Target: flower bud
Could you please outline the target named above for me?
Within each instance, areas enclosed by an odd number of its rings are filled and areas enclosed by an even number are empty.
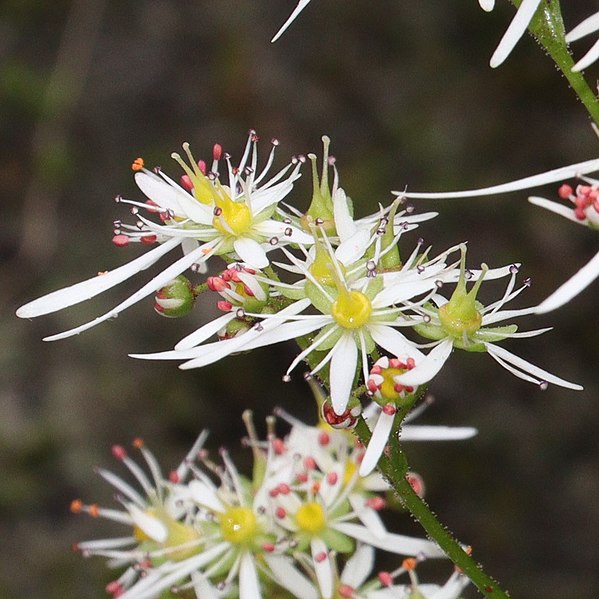
[[[157,313],[170,318],[175,318],[183,316],[189,313],[193,308],[195,301],[195,296],[190,282],[184,275],[180,275],[157,292],[155,296],[155,301],[154,308]]]
[[[362,411],[362,407],[359,401],[354,398],[350,398],[347,409],[340,415],[336,414],[329,399],[322,404],[322,418],[330,427],[337,429],[352,429],[357,425],[359,417]]]

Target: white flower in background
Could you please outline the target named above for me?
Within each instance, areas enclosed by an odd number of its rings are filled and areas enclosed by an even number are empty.
[[[558,190],[559,197],[563,200],[569,200],[575,208],[569,208],[559,203],[551,201],[541,197],[529,197],[529,202],[562,216],[571,221],[596,230],[599,230],[599,181],[588,178],[583,178],[585,184],[578,184],[574,190],[570,185],[564,184]],[[536,309],[535,313],[545,313],[564,305],[581,292],[599,276],[599,251],[588,263],[540,304]]]
[[[113,287],[155,264],[161,257],[177,247],[182,247],[184,256],[166,268],[135,293],[105,314],[83,325],[45,339],[56,340],[77,334],[117,315],[125,309],[169,284],[188,268],[201,268],[211,256],[219,255],[237,257],[253,267],[260,268],[268,264],[267,252],[287,243],[311,243],[312,238],[291,223],[273,219],[279,202],[291,191],[294,182],[300,175],[301,160],[295,159],[270,179],[266,178],[274,159],[275,142],[264,169],[259,173],[257,165],[257,135],[251,130],[241,162],[234,168],[228,155],[223,155],[229,183],[222,183],[217,169],[223,156],[221,146],[215,146],[212,168],[208,171],[204,162],[195,163],[187,143],[183,146],[191,163],[187,165],[176,153],[172,155],[186,172],[180,186],[160,171],[153,173],[145,169],[140,158],[133,163],[137,185],[149,199],[145,204],[119,198],[119,202],[131,204],[138,221],[134,226],[118,222],[113,242],[122,247],[132,242],[159,245],[127,264],[87,280],[39,298],[19,308],[17,315],[25,319],[51,313],[87,300]],[[141,214],[141,209],[159,217],[159,224]]]
[[[292,23],[306,7],[309,4],[310,0],[299,0],[297,5],[289,17],[281,27],[272,39],[271,44],[277,41],[289,27]]]
[[[438,294],[431,298],[431,302],[415,309],[421,312],[423,324],[413,327],[417,332],[428,339],[432,339],[434,347],[424,360],[416,360],[416,366],[405,373],[392,378],[397,384],[413,386],[423,384],[431,380],[441,369],[449,357],[454,347],[473,352],[486,352],[502,366],[517,377],[545,388],[550,383],[570,389],[581,390],[581,386],[567,381],[545,371],[499,346],[496,342],[509,338],[522,338],[536,336],[551,329],[543,329],[525,332],[517,332],[517,325],[491,326],[506,320],[533,313],[535,308],[504,310],[504,306],[528,286],[527,281],[520,289],[515,289],[515,280],[519,265],[509,266],[505,273],[511,275],[503,296],[498,300],[484,307],[476,298],[488,268],[483,267],[483,272],[468,292],[466,286],[466,272],[465,262],[466,252],[464,247],[462,254],[461,274],[457,286],[449,300]]]
[[[566,42],[571,43],[591,34],[599,32],[599,12],[596,12],[584,20],[566,35]],[[599,59],[599,40],[597,40],[581,59],[572,67],[572,71],[582,71]]]

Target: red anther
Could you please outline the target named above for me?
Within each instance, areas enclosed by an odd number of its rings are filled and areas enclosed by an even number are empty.
[[[573,194],[573,190],[571,186],[567,184],[563,184],[559,187],[558,191],[558,195],[561,199],[565,200],[570,198],[569,197]]]
[[[586,196],[592,189],[592,187],[587,185],[579,185],[576,190],[577,194],[583,195]]]
[[[221,292],[227,289],[230,289],[230,285],[222,278],[217,276],[212,276],[207,278],[207,285],[210,290],[217,292]]]
[[[327,552],[323,551],[314,556],[315,561],[320,563],[327,559]]]
[[[409,357],[406,361],[406,366],[409,370],[414,368],[415,366],[415,362],[414,358]]]
[[[398,383],[395,383],[393,387],[393,388],[395,392],[400,393],[404,391],[405,389],[405,388],[402,384]]]
[[[127,453],[125,449],[125,448],[120,445],[113,445],[111,449],[113,457],[114,457],[119,460],[123,460],[127,457]]]
[[[579,220],[585,220],[586,218],[586,214],[584,209],[577,206],[574,210],[575,217]]]
[[[374,393],[379,390],[379,387],[373,379],[368,379],[367,384],[367,389],[373,393]]]
[[[374,364],[370,371],[370,374],[381,374],[383,369],[381,369],[383,368],[379,365]]]
[[[366,506],[376,511],[379,511],[385,508],[386,502],[382,497],[373,497],[368,499],[365,503]]]
[[[309,456],[304,459],[304,466],[306,470],[314,470],[316,467],[316,461],[311,457]]]
[[[277,497],[279,495],[279,491],[278,487],[273,487],[269,492],[269,496],[273,498]]]
[[[80,551],[80,547],[78,543],[73,543],[71,546],[71,550],[74,552],[78,552]]]
[[[330,485],[334,485],[338,482],[339,478],[337,473],[335,472],[331,472],[327,474],[327,483]]]
[[[252,297],[254,297],[255,294],[254,293],[248,286],[244,284],[243,286],[244,292],[247,296]]]
[[[71,513],[77,514],[81,512],[83,507],[83,503],[80,499],[76,499],[70,502],[70,509]]]
[[[207,169],[206,164],[204,160],[198,160],[197,164],[200,171],[203,175],[206,175]]]
[[[406,481],[409,483],[413,490],[418,496],[423,497],[425,489],[424,481],[421,476],[414,472],[408,472],[405,476]]]
[[[213,149],[213,159],[216,161],[220,160],[222,156],[222,146],[219,144],[214,144]]]
[[[308,475],[305,473],[300,473],[298,474],[297,474],[296,478],[298,482],[303,483],[307,482],[308,478]]]
[[[330,436],[329,434],[325,432],[321,432],[318,437],[318,442],[320,446],[327,446],[330,442]]]
[[[403,363],[397,358],[391,358],[389,361],[389,368],[395,368],[400,369],[398,368],[403,368]]]
[[[272,439],[272,443],[273,451],[274,451],[276,455],[282,455],[286,450],[285,444],[283,440],[279,438],[274,438]]]
[[[175,484],[179,483],[180,482],[180,478],[179,475],[176,470],[172,470],[169,474],[169,481]]]
[[[126,235],[122,234],[118,234],[118,235],[113,236],[112,241],[113,244],[118,247],[124,247],[128,245],[130,241],[129,237]]]
[[[396,414],[397,410],[397,408],[392,404],[386,404],[382,409],[383,412],[387,415],[391,416]]]
[[[157,313],[162,314],[164,313],[165,309],[159,303],[155,302],[153,306],[154,309]]]
[[[386,571],[382,571],[378,573],[378,578],[382,585],[385,586],[390,587],[393,583],[393,579],[392,574]]]
[[[342,584],[338,587],[337,592],[338,590],[338,595],[344,598],[345,599],[351,599],[352,596],[353,598],[354,592],[354,588],[346,584]]]
[[[588,199],[592,201],[596,200],[599,195],[599,191],[595,188],[593,188],[592,191],[590,191],[588,195]]]
[[[280,519],[284,519],[286,516],[286,510],[282,507],[277,507],[275,511],[275,516]]]
[[[131,443],[134,448],[139,449],[145,445],[143,438],[137,437],[133,439],[132,443]]]
[[[289,485],[285,483],[280,483],[277,488],[279,493],[284,495],[288,495],[291,491],[291,489]]]
[[[123,588],[120,582],[115,580],[107,584],[105,588],[106,592],[115,596],[122,594],[123,590]]]
[[[262,545],[262,549],[267,552],[271,553],[274,552],[275,548],[275,545],[271,543],[265,543]]]
[[[180,177],[180,181],[181,185],[184,189],[188,191],[192,191],[193,187],[194,187],[192,182],[189,176],[185,174]]]
[[[157,236],[155,235],[149,235],[141,237],[141,242],[144,244],[149,245],[154,244],[157,240]]]
[[[232,269],[228,271],[230,274],[230,278],[233,282],[238,283],[239,283],[242,281],[240,280],[238,271]]]
[[[139,157],[133,161],[131,165],[131,169],[134,171],[141,171],[144,167],[144,162],[143,158]]]
[[[99,507],[97,504],[93,504],[88,507],[88,511],[89,515],[95,518],[99,517]]]
[[[217,302],[217,308],[221,311],[225,312],[229,312],[232,310],[233,306],[230,302],[222,300]]]
[[[599,212],[599,198],[594,200],[592,205],[596,212]]]
[[[320,486],[321,487],[320,481],[314,481],[311,487],[311,491],[313,494],[317,494],[320,490]]]

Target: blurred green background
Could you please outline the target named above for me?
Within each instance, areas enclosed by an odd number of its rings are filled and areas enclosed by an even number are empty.
[[[361,216],[390,199],[390,189],[447,190],[489,185],[597,156],[598,143],[585,114],[554,67],[529,38],[523,40],[505,65],[493,72],[487,62],[514,11],[506,1],[486,15],[474,0],[435,2],[315,0],[276,46],[268,41],[295,5],[295,1],[81,0],[5,0],[0,5],[0,186],[3,201],[0,240],[3,314],[0,326],[0,509],[2,517],[0,597],[42,599],[106,597],[103,587],[111,578],[100,560],[85,560],[70,551],[72,542],[124,532],[67,511],[73,497],[112,506],[111,491],[92,470],[96,465],[119,469],[110,456],[110,447],[142,435],[168,471],[181,458],[201,428],[211,429],[210,448],[226,444],[238,452],[242,409],[253,408],[259,425],[276,404],[308,420],[315,415],[300,372],[285,386],[280,376],[296,352],[292,344],[236,357],[200,370],[180,372],[173,363],[134,362],[126,353],[166,349],[214,313],[206,302],[188,318],[172,321],[155,316],[150,298],[113,320],[73,339],[47,344],[40,338],[98,316],[146,281],[144,275],[81,306],[28,323],[14,318],[14,310],[23,302],[130,260],[140,248],[117,249],[110,243],[113,219],[127,218],[127,210],[111,201],[117,193],[141,200],[128,165],[138,155],[178,176],[169,154],[189,140],[197,156],[209,156],[214,141],[239,158],[248,128],[255,128],[265,141],[278,137],[280,167],[294,154],[320,151],[320,135],[330,134],[342,182]],[[557,313],[522,322],[526,329],[555,325],[544,337],[505,344],[510,349],[547,369],[586,386],[579,394],[551,386],[545,393],[505,372],[487,356],[457,353],[431,388],[437,400],[419,422],[476,426],[480,436],[464,443],[412,445],[407,449],[413,468],[425,476],[430,504],[444,521],[516,598],[572,599],[596,597],[599,584],[599,502],[597,291],[596,284]],[[438,250],[468,239],[470,264],[523,262],[522,278],[533,277],[520,306],[537,303],[595,254],[598,235],[527,204],[526,192],[476,201],[420,202],[417,209],[441,212],[403,242],[407,252],[420,234]],[[587,3],[570,1],[567,16],[572,26],[594,9]],[[308,204],[310,184],[307,168],[294,196]],[[395,529],[419,532],[407,518],[400,517]]]

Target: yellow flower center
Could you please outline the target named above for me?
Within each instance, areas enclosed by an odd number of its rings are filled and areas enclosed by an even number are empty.
[[[349,484],[353,477],[357,469],[356,463],[350,460],[346,461],[346,466],[343,478],[343,485],[345,486]]]
[[[253,221],[251,212],[249,207],[245,201],[234,201],[223,193],[216,201],[215,215],[213,219],[213,225],[217,230],[226,235],[237,236],[244,234],[250,229]]]
[[[372,311],[372,304],[366,295],[358,291],[351,291],[341,290],[337,300],[332,304],[331,313],[336,322],[342,327],[348,329],[359,329],[369,321]]]
[[[304,531],[313,534],[317,534],[325,528],[326,520],[324,511],[321,505],[315,502],[308,502],[300,507],[297,511],[295,517],[296,522],[299,528]]]
[[[242,544],[246,544],[253,540],[259,530],[259,527],[255,515],[251,509],[246,507],[234,507],[227,510],[220,518],[220,527],[223,538],[230,543],[238,545]]]

